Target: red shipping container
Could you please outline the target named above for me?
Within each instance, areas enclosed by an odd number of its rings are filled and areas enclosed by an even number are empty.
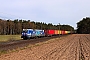
[[[45,35],[47,36],[51,36],[55,34],[55,30],[45,30]]]
[[[64,30],[61,30],[61,33],[62,35],[66,33],[65,32]]]

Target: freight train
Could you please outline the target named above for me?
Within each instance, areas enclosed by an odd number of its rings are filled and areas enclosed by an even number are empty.
[[[46,37],[50,36],[59,35],[71,34],[73,32],[71,31],[59,30],[45,30],[33,29],[23,29],[22,33],[21,38],[26,39],[35,38],[44,37],[48,36]]]

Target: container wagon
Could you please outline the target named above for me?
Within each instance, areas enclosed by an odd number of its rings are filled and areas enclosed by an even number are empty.
[[[55,30],[55,35],[58,35],[58,30]]]
[[[51,36],[55,35],[55,30],[45,30],[45,36]]]
[[[64,35],[65,33],[65,31],[63,30],[61,30],[61,34]]]

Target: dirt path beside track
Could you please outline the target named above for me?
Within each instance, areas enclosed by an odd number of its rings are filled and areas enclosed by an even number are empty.
[[[75,34],[67,36],[65,38],[60,40],[60,38],[53,41],[49,43],[40,45],[41,46],[37,46],[30,48],[29,48],[15,52],[6,54],[0,56],[0,60],[90,60],[90,34]]]

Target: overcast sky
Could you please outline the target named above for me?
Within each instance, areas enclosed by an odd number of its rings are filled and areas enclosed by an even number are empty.
[[[76,27],[76,23],[81,20],[81,19],[85,17],[89,17],[90,15],[90,0],[0,0],[0,18],[7,19],[24,19],[33,21],[51,23],[56,24],[60,23],[61,24],[67,24],[73,26],[75,29]]]

